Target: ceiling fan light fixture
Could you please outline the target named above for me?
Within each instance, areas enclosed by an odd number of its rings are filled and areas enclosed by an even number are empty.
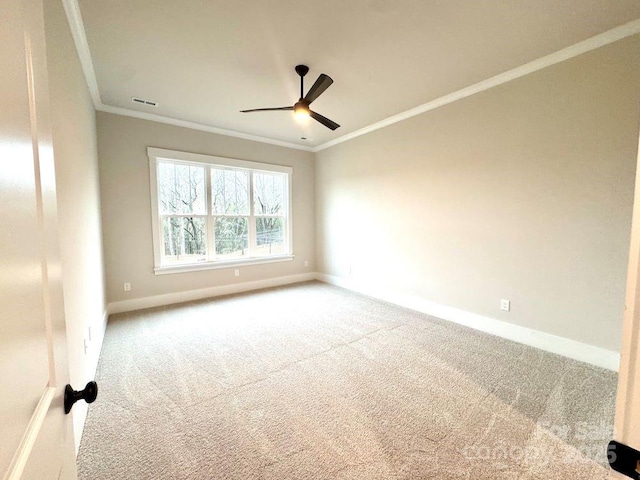
[[[310,115],[310,111],[308,105],[301,101],[298,101],[294,106],[294,117],[298,120],[304,120],[308,119]]]

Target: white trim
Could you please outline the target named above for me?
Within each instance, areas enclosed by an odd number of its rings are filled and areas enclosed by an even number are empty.
[[[503,338],[610,370],[617,371],[620,363],[620,354],[606,349],[513,324],[448,306],[435,303],[416,296],[408,295],[353,280],[325,274],[318,273],[317,280],[364,294],[391,303],[459,324]]]
[[[158,161],[156,157],[149,156],[150,188],[151,199],[150,197],[152,229],[153,234],[152,238],[154,257],[154,269],[161,265],[162,261],[162,256],[161,252],[162,246],[159,239],[162,238],[162,227],[159,220],[158,193],[157,182],[157,165]],[[209,238],[207,238],[207,242],[209,242]]]
[[[209,155],[163,149],[155,147],[146,147],[150,165],[150,196],[154,257],[154,274],[159,275],[181,273],[246,265],[269,263],[293,260],[292,227],[292,211],[291,192],[294,169],[289,166],[249,161]],[[181,216],[205,217],[207,224],[207,259],[201,262],[172,265],[163,265],[163,235],[161,217],[158,203],[157,164],[164,161],[174,164],[196,165],[205,169],[205,196],[207,208],[206,214],[180,215]],[[242,169],[248,172],[249,201],[250,211],[247,217],[249,225],[249,249],[247,257],[227,260],[216,259],[214,251],[213,218],[219,216],[213,213],[213,208],[210,196],[210,179],[211,169],[216,167]],[[286,215],[276,215],[285,219],[287,244],[287,254],[258,256],[254,252],[256,230],[252,220],[260,217],[255,215],[253,201],[253,175],[257,172],[266,172],[276,175],[286,176],[287,184],[285,199],[288,207]]]
[[[214,297],[239,293],[297,283],[314,280],[316,279],[316,273],[305,273],[248,282],[210,287],[201,289],[185,291],[127,300],[108,303],[108,310],[109,314],[113,314],[149,308],[197,300]]]
[[[172,125],[211,133],[274,145],[294,149],[312,152],[313,147],[293,143],[269,138],[251,134],[225,129],[189,121],[176,119],[169,117],[156,114],[107,105],[101,103],[94,108],[99,111],[110,113]]]
[[[97,80],[85,31],[80,9],[77,0],[62,0],[64,8],[72,35],[90,94],[96,109],[102,105]]]
[[[96,110],[188,128],[248,140],[316,153],[327,148],[451,103],[569,59],[612,43],[640,32],[640,18],[592,37],[533,61],[439,98],[334,139],[315,147],[308,146],[240,132],[130,109],[102,104],[100,97],[97,82],[86,35],[77,0],[62,0],[85,76]]]
[[[165,266],[154,268],[155,275],[161,275],[183,273],[207,270],[228,268],[282,262],[291,261],[296,257],[293,255],[279,255],[281,256],[257,257],[252,257],[243,259],[224,261],[212,261],[193,264],[175,265]]]
[[[313,148],[312,152],[317,152],[385,127],[402,121],[470,96],[484,91],[572,58],[638,33],[640,33],[640,18],[633,21],[600,34],[583,41],[487,79],[393,116],[332,140]]]
[[[47,386],[44,390],[31,418],[24,435],[8,469],[2,480],[18,480],[21,478],[31,452],[34,446],[56,393],[56,388],[52,386]]]
[[[225,167],[229,166],[233,167],[250,169],[264,171],[292,174],[293,168],[289,166],[242,160],[233,158],[171,150],[154,147],[147,147],[147,154],[150,158],[163,159],[174,161],[179,160],[187,162],[203,163],[209,165],[216,165]]]
[[[619,370],[620,354],[610,350],[509,323],[485,316],[476,314],[452,307],[434,303],[419,297],[394,292],[352,280],[320,273],[304,273],[249,282],[211,287],[207,288],[114,302],[108,304],[108,313],[113,314],[197,300],[206,298],[239,293],[313,280],[317,280],[370,296],[391,303],[459,324],[503,338],[613,371]]]

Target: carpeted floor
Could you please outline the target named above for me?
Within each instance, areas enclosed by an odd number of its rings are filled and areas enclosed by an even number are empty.
[[[100,392],[97,402],[91,405],[78,460],[80,479],[233,479],[241,480],[388,479],[605,479],[604,452],[612,431],[616,374],[484,334],[327,285],[313,282],[259,292],[111,316],[97,374]]]

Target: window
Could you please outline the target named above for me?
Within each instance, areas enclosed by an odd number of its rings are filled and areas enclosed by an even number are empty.
[[[150,163],[155,272],[160,274],[292,259],[291,242],[290,189],[292,169],[288,167],[158,149],[148,148]]]

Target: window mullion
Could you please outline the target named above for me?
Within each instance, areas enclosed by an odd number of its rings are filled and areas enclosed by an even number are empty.
[[[180,259],[180,258],[185,256],[185,243],[184,228],[184,224],[180,222],[180,228],[178,229],[179,235],[179,251],[177,254],[177,258]]]
[[[215,220],[213,214],[213,200],[211,180],[211,167],[207,167],[205,175],[206,197],[206,209],[207,207],[206,225],[207,260],[211,261],[215,259]]]
[[[249,177],[249,234],[249,256],[255,256],[257,248],[256,229],[254,206],[254,172],[250,170]]]

